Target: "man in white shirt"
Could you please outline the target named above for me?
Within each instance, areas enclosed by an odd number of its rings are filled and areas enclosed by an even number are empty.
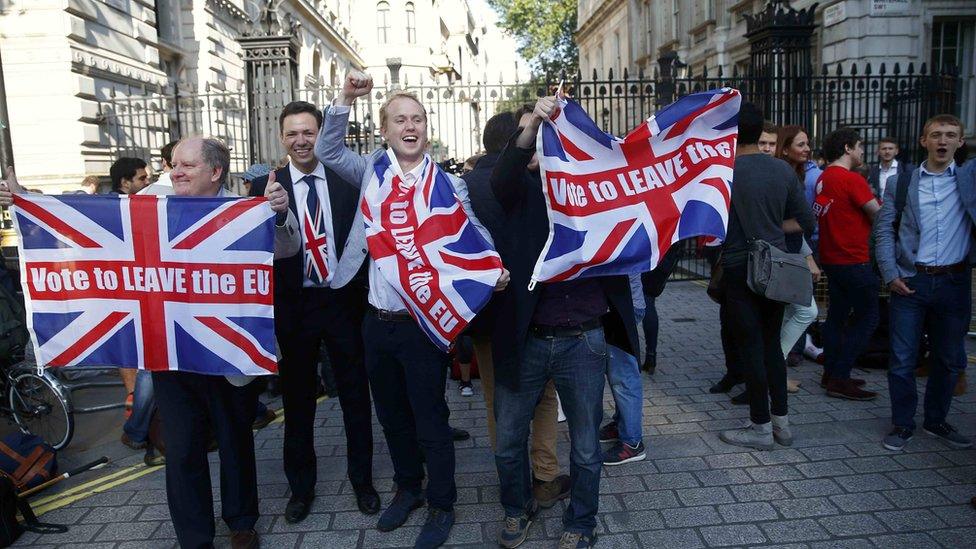
[[[296,101],[285,106],[279,116],[280,138],[289,158],[289,164],[266,176],[254,178],[250,188],[250,196],[260,196],[268,184],[281,184],[289,194],[291,207],[301,226],[302,248],[298,253],[275,261],[275,311],[276,333],[283,354],[279,374],[285,414],[284,469],[292,492],[283,517],[290,523],[300,522],[308,515],[314,498],[317,470],[313,435],[321,344],[325,345],[335,377],[347,441],[347,471],[360,511],[367,515],[379,512],[380,501],[372,480],[372,420],[368,378],[364,367],[361,328],[366,300],[364,272],[340,289],[329,288],[357,210],[358,190],[316,159],[313,149],[322,121],[322,113],[311,103]]]
[[[902,163],[896,158],[899,154],[899,147],[893,138],[885,137],[879,141],[878,148],[879,163],[872,166],[869,172],[868,182],[876,199],[881,200],[889,177],[897,175],[903,172],[912,172],[916,167],[910,163]]]
[[[363,324],[363,337],[366,347],[365,361],[378,419],[383,427],[393,463],[397,493],[378,521],[377,528],[385,533],[401,526],[413,510],[428,503],[428,515],[414,548],[436,548],[446,541],[454,522],[453,506],[457,498],[454,448],[448,421],[449,411],[444,396],[449,356],[436,347],[408,312],[403,300],[390,282],[384,278],[376,261],[368,255],[362,210],[359,209],[331,285],[342,288],[367,263],[369,272],[369,308]],[[342,91],[334,104],[326,110],[324,123],[315,146],[316,157],[346,180],[361,188],[361,196],[375,176],[382,182],[387,170],[394,169],[395,179],[403,189],[410,189],[431,160],[427,155],[427,112],[417,98],[405,93],[392,94],[380,109],[380,130],[390,150],[379,149],[368,155],[360,156],[346,148],[344,143],[350,109],[356,99],[372,91],[372,79],[363,73],[352,70],[345,79]],[[471,208],[466,185],[458,178],[445,174],[472,225],[490,242],[490,236],[477,220]],[[427,473],[426,498],[423,491],[424,461]],[[502,288],[507,282],[507,272],[498,281]]]

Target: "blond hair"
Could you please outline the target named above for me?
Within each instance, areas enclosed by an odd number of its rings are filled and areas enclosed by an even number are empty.
[[[391,92],[379,109],[379,116],[380,128],[384,128],[388,117],[387,111],[390,104],[395,100],[402,98],[410,99],[418,104],[423,109],[425,120],[427,116],[427,112],[425,107],[415,93],[401,90],[399,91]]]

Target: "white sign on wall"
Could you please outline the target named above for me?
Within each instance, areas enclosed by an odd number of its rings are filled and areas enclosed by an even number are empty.
[[[880,16],[901,14],[909,12],[911,0],[870,0],[872,16]]]
[[[844,0],[826,8],[823,12],[823,26],[828,27],[846,20],[846,3]]]

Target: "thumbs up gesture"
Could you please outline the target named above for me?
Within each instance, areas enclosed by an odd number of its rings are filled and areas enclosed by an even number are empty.
[[[19,185],[13,166],[8,166],[5,171],[5,176],[3,180],[0,180],[0,206],[9,207],[13,202],[13,194],[23,192],[23,188]]]

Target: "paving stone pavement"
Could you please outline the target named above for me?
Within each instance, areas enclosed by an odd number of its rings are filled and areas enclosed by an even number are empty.
[[[716,309],[699,283],[671,283],[658,302],[661,317],[660,364],[654,378],[644,377],[644,427],[647,461],[604,469],[597,530],[599,548],[655,547],[680,548],[750,546],[808,548],[972,547],[976,532],[976,510],[968,503],[976,494],[976,450],[958,450],[921,433],[901,453],[887,452],[879,442],[889,425],[887,386],[883,372],[859,372],[881,396],[873,402],[843,401],[826,397],[818,385],[820,366],[807,362],[788,373],[803,383],[789,401],[796,442],[792,448],[749,452],[720,442],[717,431],[738,425],[748,414],[747,408],[730,405],[727,395],[710,395],[706,389],[724,372]],[[344,435],[337,400],[320,403],[316,431],[319,479],[313,513],[301,524],[289,525],[281,518],[289,490],[280,464],[282,424],[273,424],[256,435],[262,517],[257,524],[264,547],[410,547],[424,516],[416,511],[404,527],[386,535],[375,530],[375,517],[365,517],[357,511],[349,482],[345,480]],[[172,547],[176,540],[166,507],[163,472],[158,471],[43,515],[42,520],[71,525],[68,533],[57,535],[24,534],[16,546],[111,548]],[[493,547],[502,517],[494,465],[487,438],[485,408],[477,381],[473,398],[460,398],[454,383],[448,384],[452,425],[472,431],[473,439],[457,444],[457,521],[448,546]],[[562,503],[540,514],[523,548],[554,547],[561,532]],[[392,468],[380,428],[376,425],[375,479],[385,505],[392,497]],[[969,436],[976,436],[976,389],[953,402],[950,421]],[[568,437],[561,425],[559,452],[563,469],[568,470]],[[228,547],[227,528],[217,518],[218,547]],[[605,394],[605,416],[613,411],[609,388]],[[215,455],[210,462],[217,487]]]

